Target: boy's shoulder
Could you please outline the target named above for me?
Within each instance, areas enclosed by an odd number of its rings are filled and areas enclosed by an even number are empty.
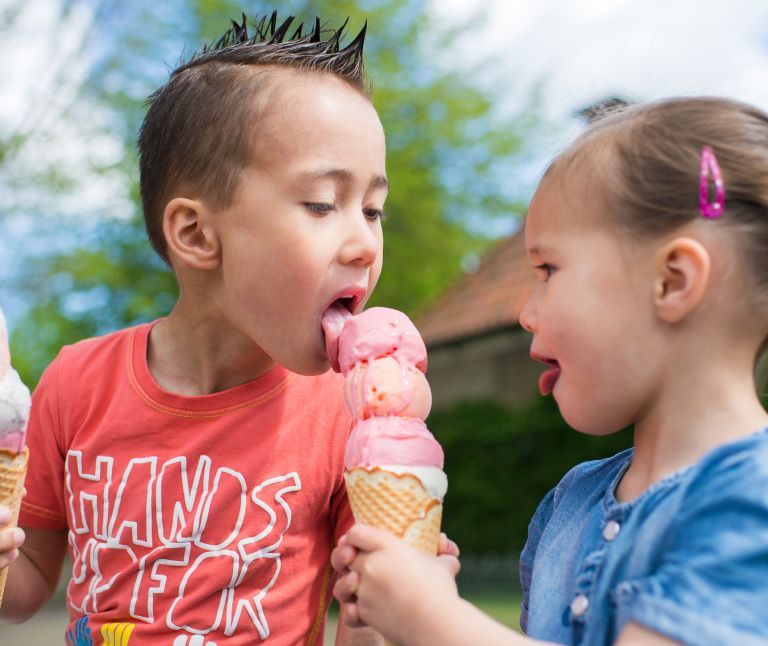
[[[54,362],[61,369],[86,369],[99,364],[105,360],[113,361],[117,353],[126,353],[131,340],[138,330],[152,325],[151,322],[125,328],[99,336],[87,338],[68,345],[63,346]]]

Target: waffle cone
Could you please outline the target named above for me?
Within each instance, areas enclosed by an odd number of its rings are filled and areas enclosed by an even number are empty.
[[[423,552],[432,555],[437,555],[443,504],[442,501],[431,496],[422,483],[414,474],[398,474],[375,467],[369,470],[360,466],[346,472],[345,477],[348,496],[355,519],[359,522],[389,531]]]
[[[7,506],[11,509],[12,515],[11,525],[16,526],[22,497],[24,479],[26,472],[29,452],[26,446],[21,454],[13,454],[4,449],[0,449],[0,504]],[[7,576],[8,567],[0,571],[0,605],[1,605]]]

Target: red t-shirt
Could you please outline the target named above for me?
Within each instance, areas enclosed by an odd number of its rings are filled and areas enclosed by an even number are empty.
[[[209,396],[185,397],[161,390],[149,373],[146,358],[150,323],[64,348],[45,373],[34,395],[28,438],[31,456],[19,525],[38,528],[68,528],[73,577],[66,593],[71,616],[68,643],[163,644],[275,644],[320,643],[330,594],[329,554],[337,538],[353,523],[343,483],[343,455],[351,421],[343,401],[341,377],[332,373],[304,378],[278,366],[255,381]]]

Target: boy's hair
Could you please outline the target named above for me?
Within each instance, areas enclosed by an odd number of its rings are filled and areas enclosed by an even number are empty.
[[[727,227],[737,234],[744,259],[744,264],[761,293],[768,299],[768,114],[750,105],[722,98],[694,97],[668,99],[618,110],[594,122],[575,144],[554,161],[550,169],[557,173],[578,167],[588,169],[590,182],[604,200],[610,218],[635,236],[659,236],[701,216],[699,209],[700,161],[703,146],[712,146],[722,173],[725,190],[725,208],[721,218],[711,221],[713,226]]]
[[[140,162],[140,191],[148,238],[162,259],[169,262],[163,230],[163,213],[166,203],[180,190],[205,198],[216,210],[230,206],[238,185],[241,171],[252,161],[253,145],[266,107],[262,100],[275,68],[286,68],[308,73],[326,73],[335,76],[370,99],[370,92],[363,64],[363,49],[366,27],[343,49],[340,45],[348,20],[339,29],[325,31],[317,18],[311,32],[304,35],[302,23],[288,36],[294,18],[290,16],[278,25],[275,12],[269,17],[254,23],[254,34],[249,34],[245,13],[240,24],[233,20],[231,28],[219,38],[173,70],[168,81],[149,97],[147,113],[139,132],[138,143]]]

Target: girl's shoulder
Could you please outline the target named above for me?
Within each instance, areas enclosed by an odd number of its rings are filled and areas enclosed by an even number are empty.
[[[768,501],[765,493],[768,489],[768,427],[747,437],[716,447],[693,465],[689,471],[686,486],[688,496],[705,494],[709,497],[719,498],[742,497],[751,498],[756,496],[764,502]]]
[[[593,496],[598,492],[604,492],[614,486],[631,462],[634,449],[630,448],[610,457],[579,463],[566,473],[552,492],[554,506],[558,504],[566,493],[570,496],[580,497],[585,496]]]

